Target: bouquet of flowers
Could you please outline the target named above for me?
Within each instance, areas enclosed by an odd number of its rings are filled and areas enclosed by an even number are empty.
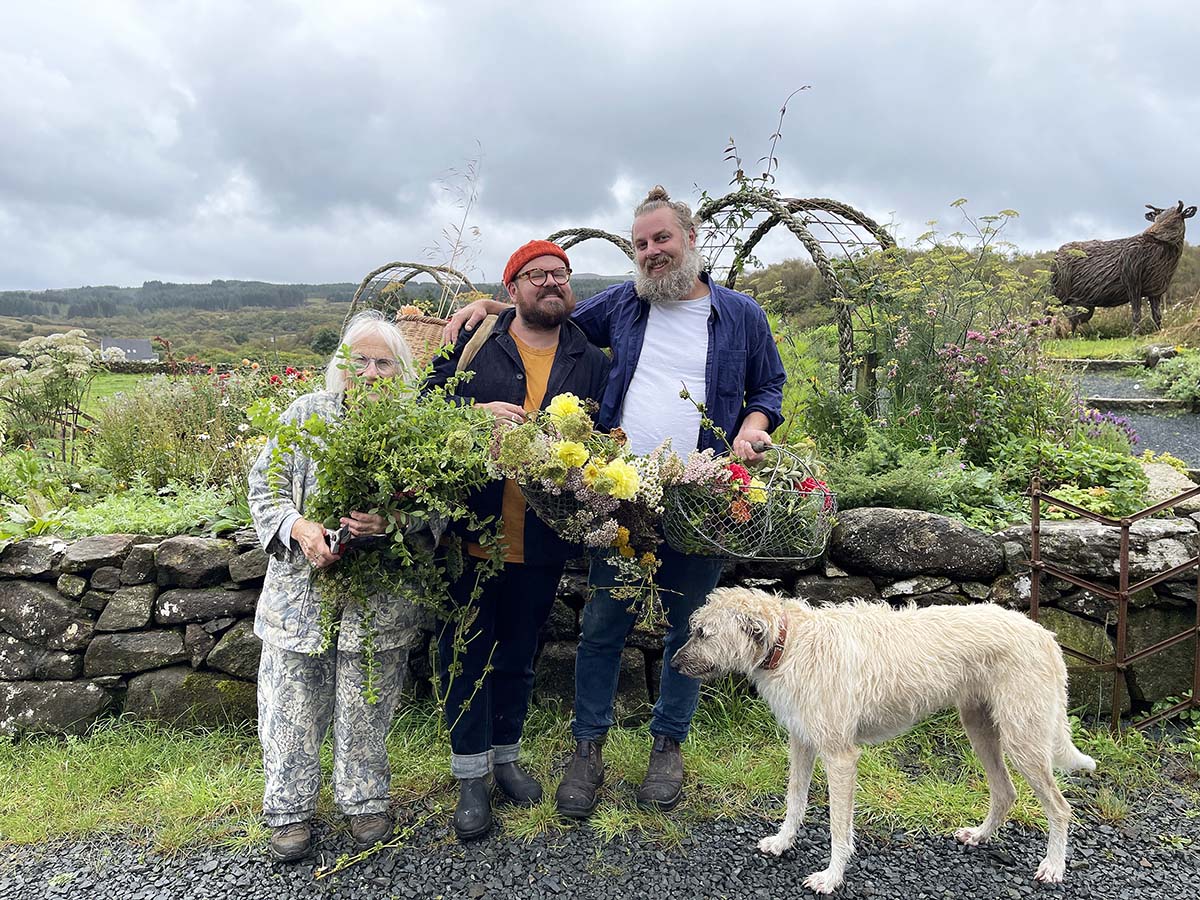
[[[673,456],[662,468],[661,479],[665,495],[664,530],[668,544],[683,553],[757,559],[811,559],[822,554],[832,528],[836,506],[834,494],[818,476],[819,470],[815,462],[781,446],[768,448],[772,461],[756,471],[728,458],[716,456],[712,450],[693,451],[685,461]]]
[[[660,612],[653,578],[661,563],[655,551],[661,539],[655,528],[662,515],[662,487],[659,474],[664,455],[659,451],[639,458],[628,453],[626,435],[618,428],[606,433],[597,431],[584,402],[571,393],[556,395],[544,410],[530,415],[525,422],[498,433],[493,442],[492,467],[496,476],[516,479],[533,511],[565,539],[594,550],[611,551],[619,582],[613,589],[614,596],[635,603],[647,599],[641,619],[643,624],[657,620]]]

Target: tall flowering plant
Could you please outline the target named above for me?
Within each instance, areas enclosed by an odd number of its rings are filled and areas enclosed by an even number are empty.
[[[642,605],[641,623],[656,621],[661,614],[654,578],[661,564],[656,551],[660,540],[656,526],[661,517],[663,489],[659,473],[665,456],[661,449],[643,457],[630,454],[625,435],[620,429],[598,432],[584,402],[570,392],[554,396],[545,410],[530,415],[525,422],[497,433],[493,441],[492,466],[495,476],[516,479],[532,509],[565,539],[583,545],[590,550],[609,553],[618,574],[613,596]]]

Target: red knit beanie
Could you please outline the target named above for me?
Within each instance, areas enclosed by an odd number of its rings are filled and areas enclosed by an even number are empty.
[[[569,260],[565,251],[555,243],[544,240],[532,240],[521,247],[512,254],[503,272],[503,284],[506,286],[515,280],[517,274],[528,262],[539,257],[548,255],[560,258],[566,266],[570,266]]]

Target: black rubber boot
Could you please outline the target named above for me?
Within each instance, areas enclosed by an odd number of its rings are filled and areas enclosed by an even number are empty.
[[[493,821],[490,798],[495,784],[489,776],[459,779],[459,796],[453,818],[453,826],[459,840],[466,841],[483,837],[490,831]]]
[[[579,819],[587,818],[594,810],[598,802],[598,794],[604,780],[604,770],[601,746],[598,742],[580,741],[574,754],[569,762],[555,797],[558,812],[563,816]]]
[[[493,769],[495,781],[503,798],[509,802],[524,807],[534,806],[541,801],[543,795],[542,786],[515,761],[513,762],[496,764]]]
[[[663,735],[655,735],[651,751],[647,774],[636,794],[636,800],[639,806],[666,811],[674,808],[682,798],[683,764],[679,741]]]

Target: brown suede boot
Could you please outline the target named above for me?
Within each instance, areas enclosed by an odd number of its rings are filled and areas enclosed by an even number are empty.
[[[673,809],[682,798],[683,762],[679,742],[663,735],[655,735],[651,751],[647,773],[636,794],[636,802],[641,806],[666,811]]]
[[[370,813],[350,816],[349,821],[352,838],[358,847],[363,848],[374,846],[377,842],[390,840],[393,832],[393,822],[390,815],[385,813]]]
[[[279,862],[295,862],[309,855],[311,848],[311,829],[309,821],[304,821],[277,826],[272,828],[268,847],[270,855]]]
[[[575,752],[569,762],[555,797],[558,812],[563,816],[579,819],[587,818],[594,810],[598,802],[598,792],[604,781],[604,768],[600,742],[579,741]]]

